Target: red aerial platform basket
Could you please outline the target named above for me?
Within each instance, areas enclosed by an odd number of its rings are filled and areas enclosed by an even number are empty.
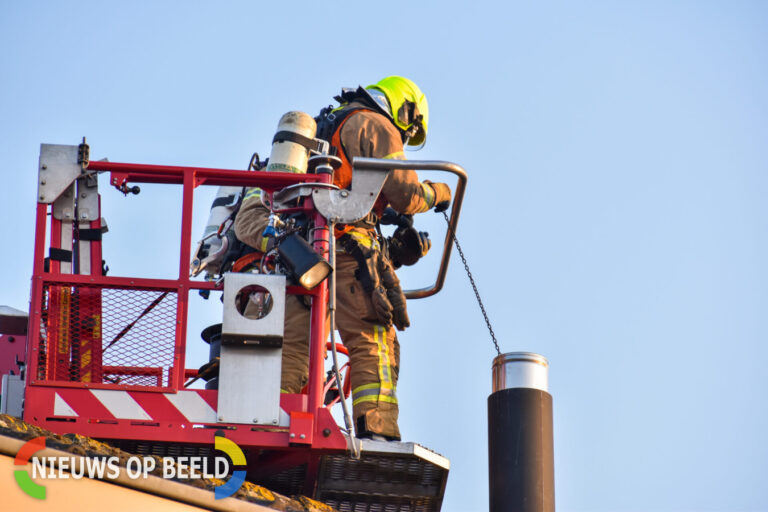
[[[448,470],[448,460],[415,444],[365,441],[361,460],[349,459],[347,438],[325,405],[325,322],[328,299],[327,280],[310,291],[288,285],[287,293],[312,295],[309,380],[306,394],[280,394],[281,419],[275,424],[222,423],[217,416],[219,393],[216,389],[186,389],[183,384],[198,373],[185,367],[189,295],[200,290],[221,290],[224,284],[189,278],[192,237],[193,191],[200,186],[259,187],[269,195],[293,184],[329,184],[328,174],[301,174],[87,161],[82,146],[42,145],[40,163],[41,186],[37,206],[35,246],[27,346],[23,420],[61,434],[72,432],[108,441],[132,452],[174,456],[211,453],[215,435],[223,435],[235,442],[246,452],[250,479],[283,493],[311,495],[341,508],[354,507],[356,503],[390,503],[405,506],[396,510],[439,510]],[[101,211],[95,173],[110,172],[110,184],[125,192],[130,184],[170,184],[182,187],[181,229],[177,279],[105,276],[102,268]],[[459,166],[442,162],[408,162],[408,168],[446,170],[459,176],[449,230],[455,230],[467,176]],[[330,248],[328,224],[308,196],[301,207],[314,224],[312,246],[326,257]],[[439,290],[445,277],[451,240],[446,234],[444,254],[435,287],[411,292],[408,297],[424,297]],[[373,169],[383,164],[373,159],[359,159]],[[402,162],[384,161],[391,168],[405,168]]]

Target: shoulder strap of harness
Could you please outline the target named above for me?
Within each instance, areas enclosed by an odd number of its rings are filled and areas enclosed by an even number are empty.
[[[372,275],[367,260],[371,257],[370,253],[367,258],[357,241],[355,241],[347,232],[338,239],[345,252],[354,258],[358,264],[357,277],[366,292],[371,293],[374,289],[377,283]]]
[[[357,109],[345,109],[351,102],[359,102],[367,108],[383,115],[394,122],[391,114],[382,108],[370,95],[364,88],[358,87],[357,89],[347,88],[343,88],[341,93],[333,98],[339,102],[340,106],[335,108],[330,105],[322,109],[319,114],[315,119],[317,126],[316,137],[330,142],[332,136],[338,127],[344,120],[349,115]]]

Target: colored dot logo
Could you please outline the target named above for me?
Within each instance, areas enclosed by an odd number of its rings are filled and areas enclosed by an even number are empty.
[[[42,500],[46,498],[46,487],[38,484],[33,481],[26,469],[18,469],[14,471],[14,477],[21,490],[31,497]],[[45,437],[38,437],[29,441],[22,446],[15,458],[14,465],[19,466],[26,466],[33,455],[39,451],[45,449]]]
[[[229,479],[223,484],[214,489],[215,499],[220,499],[228,497],[238,491],[245,481],[246,473],[245,469],[235,469]],[[215,449],[224,452],[231,460],[234,466],[246,466],[246,459],[244,454],[240,447],[234,442],[226,438],[217,436],[215,439]]]

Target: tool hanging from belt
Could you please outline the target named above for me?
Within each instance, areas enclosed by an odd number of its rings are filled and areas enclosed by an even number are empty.
[[[407,313],[406,299],[391,263],[384,252],[374,234],[366,235],[352,230],[337,239],[346,252],[358,262],[357,277],[366,292],[370,294],[374,308],[378,319],[384,326],[389,327],[393,325],[401,332],[411,325]]]

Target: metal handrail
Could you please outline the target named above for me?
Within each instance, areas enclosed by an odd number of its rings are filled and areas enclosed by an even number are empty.
[[[451,254],[452,243],[460,213],[467,181],[467,173],[459,164],[443,161],[396,160],[355,157],[353,163],[353,169],[378,170],[410,170],[450,172],[458,177],[458,181],[452,204],[449,224],[444,242],[442,258],[435,283],[429,287],[404,291],[406,298],[415,299],[429,297],[439,292],[443,287]]]

